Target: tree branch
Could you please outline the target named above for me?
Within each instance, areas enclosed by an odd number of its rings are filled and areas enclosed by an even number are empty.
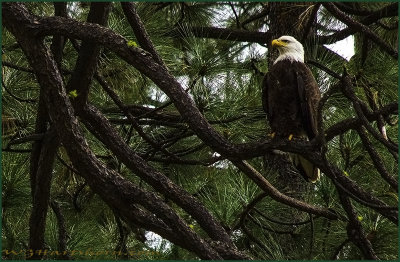
[[[332,139],[336,136],[344,133],[351,129],[355,130],[359,127],[363,125],[363,121],[360,118],[356,117],[351,117],[334,124],[334,125],[330,126],[325,132],[326,140],[328,141]],[[397,102],[393,102],[382,107],[378,110],[375,111],[370,114],[366,114],[365,116],[370,122],[375,121],[377,120],[380,115],[386,116],[391,115],[396,115],[398,110],[398,104]]]
[[[93,107],[89,106],[87,110],[85,110],[82,116],[84,123],[91,132],[101,141],[130,169],[159,192],[167,196],[190,214],[198,221],[200,225],[213,239],[229,243],[231,242],[230,238],[219,224],[208,212],[200,202],[185,191],[173,183],[169,178],[147,165],[145,161],[132,151],[117,134],[116,132],[104,117]]]
[[[398,52],[381,39],[381,38],[370,29],[362,23],[358,22],[351,18],[341,11],[332,3],[325,2],[323,5],[331,14],[351,28],[357,32],[361,32],[367,36],[386,52],[395,59],[397,60],[398,58]]]
[[[58,146],[58,140],[55,128],[50,128],[45,134],[41,146],[35,177],[35,181],[33,191],[33,205],[29,222],[29,248],[33,250],[44,250],[45,248],[44,238],[46,221],[47,212],[50,199],[50,190],[52,175],[54,161]],[[40,254],[36,253],[29,259],[38,259],[42,258],[43,254]]]
[[[364,18],[360,21],[363,25],[367,26],[372,24],[378,21],[383,18],[397,16],[398,10],[398,3],[394,3],[386,6],[381,9],[376,11],[372,13],[368,16]],[[342,40],[358,31],[353,28],[354,27],[349,27],[331,35],[325,36],[321,36],[318,38],[318,42],[322,44],[329,44]]]
[[[121,5],[124,13],[141,47],[152,55],[153,59],[159,64],[163,66],[165,66],[161,58],[154,48],[153,44],[150,39],[142,22],[136,11],[135,4],[131,2],[121,2]]]
[[[231,160],[234,165],[251,179],[272,198],[277,201],[285,204],[305,212],[307,212],[321,216],[331,219],[339,219],[338,215],[330,210],[314,206],[311,205],[293,198],[289,197],[285,195],[280,192],[267,181],[261,174],[245,161],[237,160]]]
[[[76,63],[70,79],[66,87],[66,91],[69,92],[76,89],[77,96],[73,100],[74,108],[78,111],[82,109],[87,102],[87,100],[89,93],[89,87],[93,76],[96,70],[101,47],[99,44],[89,40],[84,40],[81,45]],[[98,3],[92,2],[91,4],[89,13],[87,18],[87,22],[101,25],[105,25],[107,23],[108,17],[111,7],[111,3]]]
[[[383,179],[395,190],[397,191],[398,189],[398,183],[394,176],[390,174],[389,173],[385,167],[383,163],[383,161],[377,152],[368,138],[366,133],[363,127],[358,127],[357,131],[362,141],[363,145],[369,154],[372,161],[374,165]]]
[[[344,94],[353,104],[353,106],[356,112],[358,117],[362,122],[365,127],[373,136],[376,139],[380,142],[392,152],[397,155],[398,150],[398,146],[392,143],[391,143],[387,140],[377,131],[373,128],[364,114],[363,109],[361,106],[362,102],[359,99],[355,94],[354,92],[352,83],[350,78],[346,71],[343,75],[341,80],[342,84],[341,86]]]
[[[67,251],[67,244],[68,236],[66,228],[65,219],[61,211],[61,209],[57,201],[53,200],[50,203],[50,205],[53,210],[57,220],[58,228],[58,251],[62,254],[60,258],[58,259],[65,260],[72,260],[71,258],[66,251]]]
[[[349,219],[347,229],[347,233],[350,240],[361,250],[363,254],[366,259],[375,260],[380,260],[376,255],[370,242],[366,237],[366,236],[356,213],[348,197],[345,192],[344,192],[339,188],[337,188],[339,192],[339,197],[340,201],[346,212]]]
[[[247,42],[256,43],[263,45],[271,41],[272,37],[269,32],[252,32],[244,30],[238,29],[225,28],[209,27],[192,27],[188,29],[190,30],[173,29],[165,34],[165,36],[177,38],[188,37],[195,36],[193,37],[208,38],[235,41]]]

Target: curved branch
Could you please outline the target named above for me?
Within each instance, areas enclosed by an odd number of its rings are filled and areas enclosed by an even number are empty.
[[[339,219],[338,215],[330,210],[321,207],[313,206],[309,204],[285,195],[280,192],[271,184],[256,170],[249,164],[245,161],[239,160],[231,160],[234,165],[251,179],[261,188],[272,198],[277,201],[285,204],[305,212],[307,212],[321,216],[331,219]]]

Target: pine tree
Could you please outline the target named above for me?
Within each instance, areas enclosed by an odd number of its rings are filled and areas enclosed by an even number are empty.
[[[398,3],[366,3],[190,2],[130,3],[44,2],[12,3],[2,3],[3,30],[2,35],[2,142],[2,229],[3,259],[102,259],[106,260],[161,259],[256,259],[261,260],[398,259],[398,119],[397,115],[398,57]],[[277,54],[270,47],[271,40],[282,35],[292,35],[304,44],[307,62],[320,86],[322,97],[320,105],[320,135],[312,141],[277,141],[268,136],[270,130],[261,105],[261,81]],[[315,184],[306,183],[283,154],[275,155],[276,150],[302,154],[321,169],[323,177]],[[355,54],[349,61],[325,46],[353,36]]]

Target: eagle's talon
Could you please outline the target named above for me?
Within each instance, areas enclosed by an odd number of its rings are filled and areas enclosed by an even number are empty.
[[[290,134],[288,138],[288,139],[290,142],[293,138],[293,134]]]
[[[274,138],[276,134],[277,133],[273,132],[267,135],[270,136],[268,137]]]

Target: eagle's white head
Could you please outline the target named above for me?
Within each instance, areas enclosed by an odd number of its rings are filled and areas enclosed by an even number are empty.
[[[279,61],[287,59],[291,61],[296,61],[305,63],[304,62],[304,50],[302,44],[295,39],[294,37],[290,36],[281,36],[281,37],[272,41],[272,47],[276,47],[278,50],[280,55],[278,57],[274,62],[274,64],[278,62]]]

